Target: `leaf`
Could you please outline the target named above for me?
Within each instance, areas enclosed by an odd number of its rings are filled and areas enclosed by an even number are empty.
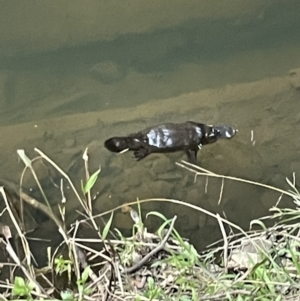
[[[139,224],[140,222],[140,217],[136,211],[132,209],[130,211],[130,215],[135,224]]]
[[[243,301],[243,299],[241,295],[239,294],[238,293],[237,300],[238,301]]]
[[[84,291],[84,287],[81,282],[83,282],[79,280],[78,282],[77,280],[77,286],[78,292],[81,296],[82,295]]]
[[[24,296],[26,293],[25,289],[22,287],[13,287],[12,294],[12,296]]]
[[[167,219],[164,215],[160,213],[155,211],[153,211],[149,212],[146,216],[146,219],[149,215],[153,215],[161,218],[162,220],[167,221]]]
[[[154,279],[151,277],[149,277],[148,280],[148,285],[151,289],[154,285]]]
[[[83,191],[85,194],[91,190],[98,178],[98,176],[101,170],[101,168],[99,168],[96,172],[91,175],[84,187]]]
[[[25,282],[23,278],[18,276],[15,277],[14,285],[17,287],[25,287]]]
[[[89,276],[90,270],[90,266],[87,266],[84,270],[81,277],[82,283],[85,284]]]
[[[28,289],[31,291],[36,287],[35,283],[33,281],[29,281],[28,285]]]
[[[72,291],[70,290],[64,290],[66,291],[62,291],[61,290],[60,295],[63,301],[64,300],[74,300],[74,296]]]
[[[119,230],[115,228],[116,229],[114,229],[117,234],[118,235],[120,239],[124,240],[124,237],[120,231],[121,230]]]
[[[16,276],[14,282],[14,287],[13,285],[12,295],[14,296],[22,296],[26,295],[26,285],[24,279],[21,277]]]
[[[198,298],[198,294],[195,288],[192,288],[192,300],[197,300]]]
[[[85,190],[84,184],[82,179],[81,181],[81,189],[84,194],[87,193],[83,190]]]
[[[159,237],[162,238],[162,231],[170,221],[173,221],[171,220],[166,220],[159,228],[157,232]]]
[[[250,223],[250,229],[252,229],[253,225],[257,224],[261,226],[263,230],[267,231],[267,229],[265,225],[262,221],[255,219],[256,220],[252,220]]]
[[[112,223],[113,217],[113,213],[112,211],[110,219],[108,221],[105,226],[103,230],[102,237],[103,240],[105,240],[107,236]]]

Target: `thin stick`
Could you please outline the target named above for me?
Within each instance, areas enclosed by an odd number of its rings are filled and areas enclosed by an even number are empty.
[[[223,237],[224,243],[223,247],[224,255],[224,270],[226,274],[228,273],[228,269],[227,265],[228,261],[228,241],[225,229],[223,224],[220,218],[220,216],[221,215],[217,214],[216,215],[220,228]]]
[[[218,204],[219,206],[220,204],[222,199],[224,187],[224,176],[222,179],[222,183],[220,193]]]
[[[205,191],[206,194],[208,191],[208,177],[206,177]],[[197,174],[196,175],[197,177]],[[195,178],[196,178],[196,177],[195,176]]]
[[[86,177],[86,181],[88,181],[90,177],[88,165],[88,148],[86,148],[84,152],[83,157],[82,157],[84,161]],[[89,191],[87,191],[88,204],[89,212],[93,211],[92,210],[91,193],[90,189]]]
[[[185,161],[181,161],[184,163],[180,163],[176,162],[176,165],[186,169],[195,173],[197,173],[197,175],[210,176],[210,177],[223,178],[231,180],[245,183],[258,186],[272,190],[276,191],[285,195],[289,196],[293,198],[297,197],[294,193],[269,185],[253,181],[235,177],[230,176],[226,176],[214,173],[211,172],[205,169]],[[191,168],[186,166],[190,166],[194,168]],[[199,172],[196,170],[199,170],[203,172]]]

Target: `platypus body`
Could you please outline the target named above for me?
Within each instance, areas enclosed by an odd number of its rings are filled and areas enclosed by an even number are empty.
[[[183,123],[168,123],[147,128],[139,132],[123,137],[113,137],[105,141],[105,147],[112,152],[120,152],[127,149],[134,152],[134,156],[138,161],[146,157],[152,153],[164,153],[180,151],[185,151],[190,162],[195,163],[197,158],[197,154],[199,150],[204,145],[213,143],[222,138],[230,139],[235,135],[236,129],[230,126],[224,125],[219,126],[209,125],[190,121]]]

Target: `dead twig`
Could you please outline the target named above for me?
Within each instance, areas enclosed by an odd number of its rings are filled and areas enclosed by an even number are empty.
[[[123,274],[130,273],[134,272],[141,268],[150,258],[160,251],[164,249],[166,243],[169,238],[174,227],[175,222],[177,218],[177,216],[174,216],[170,225],[170,227],[163,240],[162,240],[160,244],[158,244],[156,248],[155,248],[144,257],[137,263],[131,267],[127,268],[125,268],[122,272]]]

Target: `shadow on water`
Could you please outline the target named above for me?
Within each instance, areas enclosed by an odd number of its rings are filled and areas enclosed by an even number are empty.
[[[287,71],[300,65],[298,47],[300,43],[299,36],[295,34],[300,21],[296,9],[280,2],[250,19],[218,20],[191,20],[181,25],[139,34],[127,34],[108,41],[99,41],[80,46],[59,49],[52,51],[0,58],[1,88],[0,97],[2,143],[1,148],[1,177],[16,182],[23,166],[17,162],[16,149],[24,147],[29,157],[37,156],[32,147],[39,147],[70,175],[79,188],[84,175],[82,152],[88,145],[90,154],[90,171],[95,171],[100,164],[102,168],[100,178],[95,187],[94,209],[98,212],[108,210],[123,203],[144,198],[174,198],[217,212],[247,229],[250,220],[267,213],[270,206],[274,205],[279,197],[276,193],[244,184],[226,181],[220,204],[218,204],[222,182],[218,179],[199,178],[194,182],[194,175],[176,166],[175,162],[186,158],[183,154],[152,155],[140,162],[134,161],[130,152],[117,157],[103,148],[103,141],[111,136],[126,135],[158,123],[193,120],[208,123],[225,123],[235,125],[239,128],[239,134],[230,141],[223,141],[204,147],[199,156],[198,164],[216,173],[241,177],[286,188],[285,177],[299,171],[299,139],[295,140],[295,129],[299,124],[300,70],[286,76]],[[217,221],[191,209],[166,202],[162,203],[148,203],[143,206],[144,214],[152,210],[160,211],[168,217],[179,215],[178,226],[183,236],[189,237],[200,249],[221,236]],[[49,181],[49,175],[42,165],[37,164],[36,169],[43,184],[47,188],[52,204],[56,205],[60,198],[57,189]],[[131,227],[130,217],[118,211],[115,216],[115,226],[125,231]],[[23,183],[26,189],[37,189],[33,179],[26,175]],[[38,220],[40,232],[49,231],[49,221]],[[149,220],[148,225],[152,230],[157,224],[155,220]],[[56,184],[60,184],[60,176],[56,173],[53,177]],[[70,201],[68,211],[78,207]],[[74,221],[78,215],[72,213],[68,221]],[[292,206],[290,201],[283,199],[284,206]],[[66,187],[66,194],[72,201],[73,197]]]

